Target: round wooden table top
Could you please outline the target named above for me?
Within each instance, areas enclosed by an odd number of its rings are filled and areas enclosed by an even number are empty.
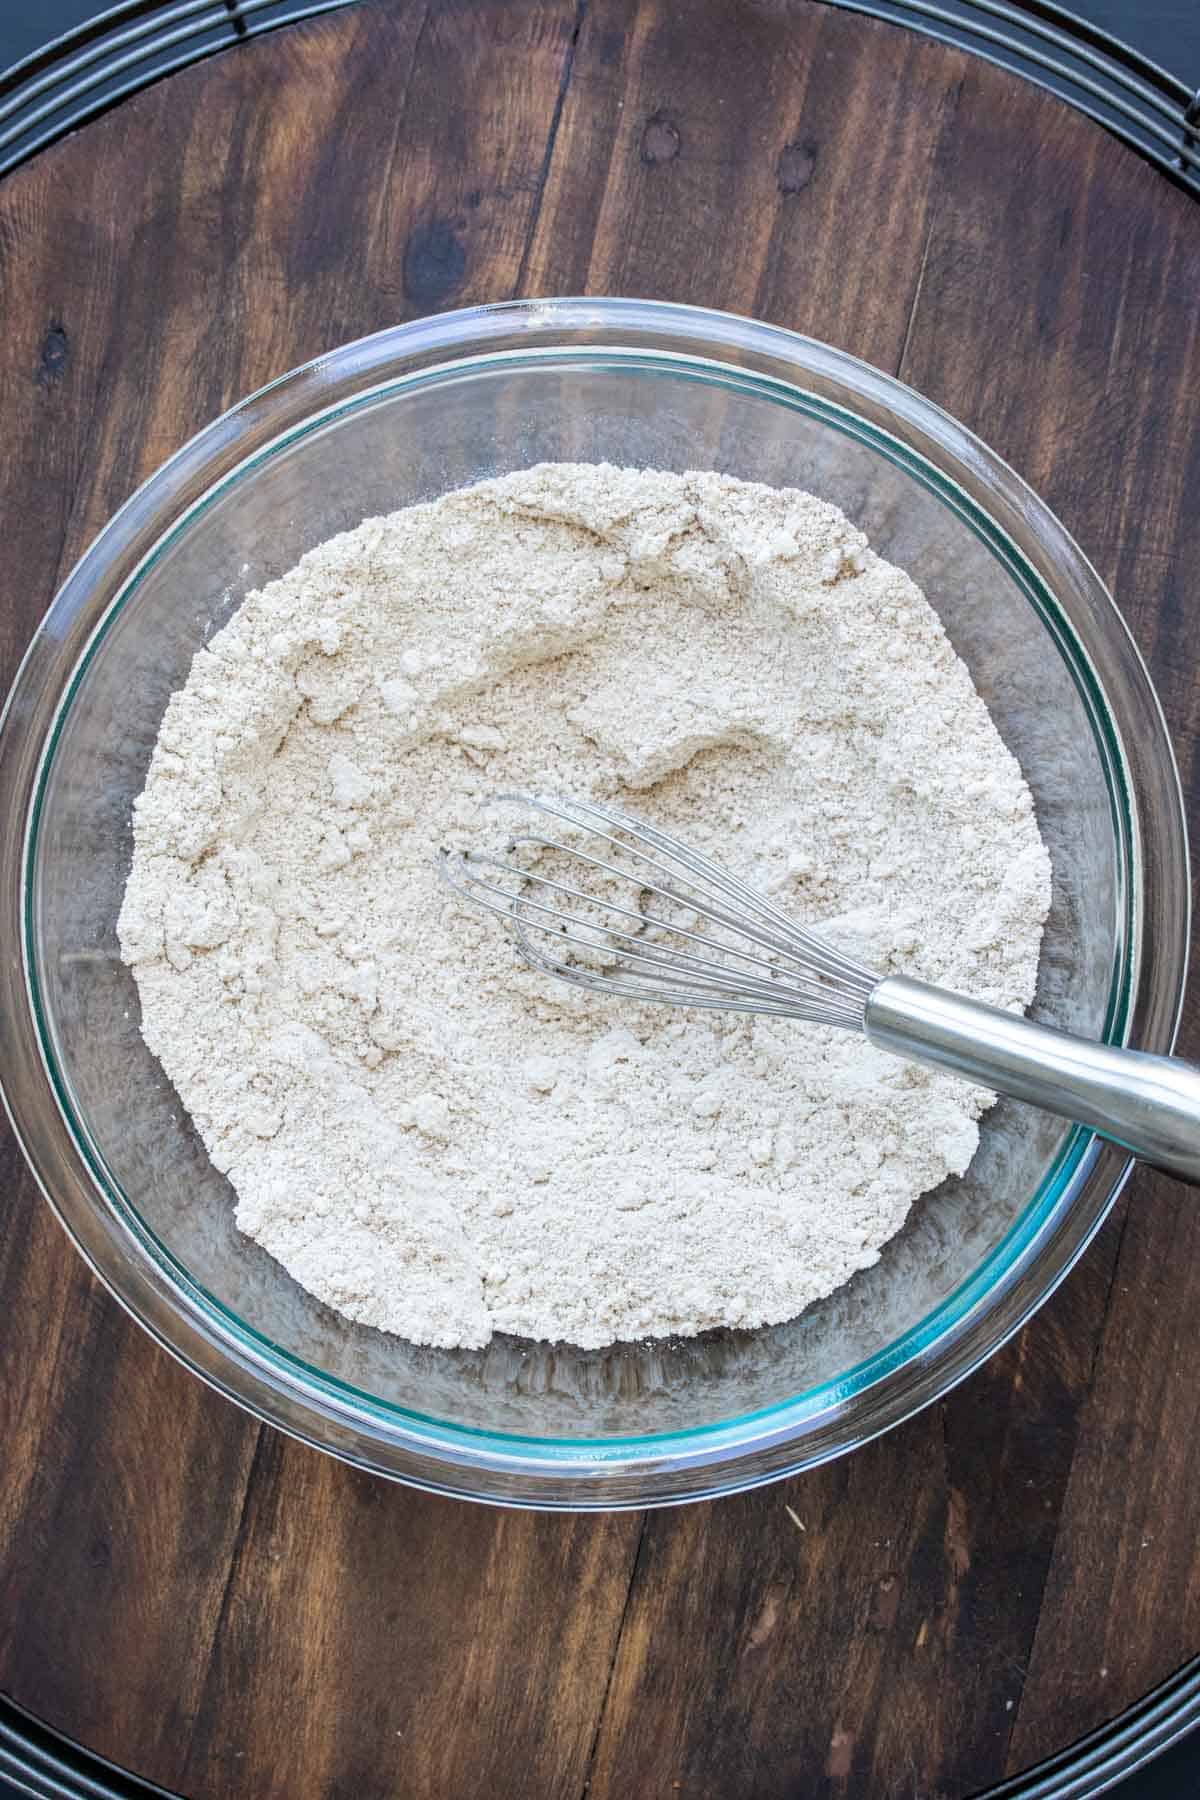
[[[1117,1714],[1200,1650],[1200,1561],[1194,1554],[1200,1463],[1200,1205],[1177,1184],[1143,1172],[1077,1271],[1020,1337],[946,1401],[837,1465],[722,1502],[642,1515],[568,1517],[489,1510],[388,1486],[258,1426],[162,1354],[89,1276],[4,1138],[0,1250],[0,1690],[89,1747],[189,1797],[599,1799],[970,1795],[1025,1769]],[[524,294],[597,292],[705,303],[801,329],[896,373],[976,429],[1046,497],[1100,568],[1152,666],[1176,745],[1193,823],[1200,817],[1194,589],[1200,564],[1200,215],[1195,202],[1063,102],[955,49],[806,0],[725,0],[705,13],[664,0],[435,0],[429,5],[368,4],[249,42],[164,80],[24,165],[0,186],[3,595],[0,599],[0,679],[6,680],[66,569],[134,486],[204,422],[260,384],[338,342],[439,308]],[[1194,1006],[1182,1048],[1200,1050]]]

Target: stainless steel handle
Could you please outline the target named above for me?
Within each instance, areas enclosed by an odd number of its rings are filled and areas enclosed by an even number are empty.
[[[866,1004],[864,1030],[872,1044],[906,1057],[943,1068],[983,1086],[1094,1129],[1143,1160],[1195,1184],[1200,1184],[1200,1068],[1178,1059],[1097,1044],[907,977],[886,977],[874,988]]]

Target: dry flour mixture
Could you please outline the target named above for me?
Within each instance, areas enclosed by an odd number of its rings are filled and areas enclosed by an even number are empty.
[[[366,523],[312,550],[290,574],[249,595],[169,703],[135,818],[135,852],[118,931],[140,991],[144,1034],[237,1196],[237,1222],[313,1293],[352,1317],[425,1344],[483,1345],[495,1330],[595,1347],[622,1338],[783,1321],[872,1263],[921,1193],[969,1163],[988,1096],[827,1029],[591,998],[525,970],[493,921],[447,894],[433,866],[438,847],[496,834],[480,801],[508,788],[608,797],[719,857],[862,959],[1020,1009],[1033,995],[1050,871],[1026,785],[927,602],[831,505],[719,475],[546,464]]]

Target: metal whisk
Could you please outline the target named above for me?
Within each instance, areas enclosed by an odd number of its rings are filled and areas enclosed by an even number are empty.
[[[644,821],[590,801],[507,794],[496,798],[559,824],[510,834],[504,853],[442,851],[439,868],[450,887],[505,919],[521,956],[534,968],[580,987],[644,1001],[773,1015],[862,1032],[877,1047],[933,1066],[1091,1128],[1146,1161],[1200,1185],[1200,1070],[1185,1061],[1095,1043],[905,976],[881,976],[843,953],[708,857]]]

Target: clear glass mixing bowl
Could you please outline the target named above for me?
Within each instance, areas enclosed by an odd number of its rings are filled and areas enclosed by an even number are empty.
[[[788,1325],[587,1352],[506,1338],[464,1353],[415,1347],[329,1312],[234,1227],[231,1196],[139,1033],[137,989],[119,959],[114,927],[130,856],[130,817],[166,701],[200,646],[250,588],[288,569],[309,546],[362,519],[540,459],[604,460],[678,470],[716,468],[767,483],[803,486],[839,504],[928,594],[1030,782],[1054,864],[1054,905],[1042,956],[1036,1015],[1078,1031],[1163,1052],[1171,1046],[1184,983],[1188,924],[1187,848],[1176,769],[1153,687],[1112,602],[1078,548],[1035,496],[973,436],[901,384],[834,350],[777,329],[705,311],[627,301],[565,300],[471,310],[411,324],[342,348],[270,385],[200,433],[129,501],[70,575],[28,651],[0,729],[0,805],[15,834],[0,875],[0,1065],[12,1120],[45,1193],[90,1265],[153,1336],[218,1389],[270,1422],[354,1463],[443,1492],[537,1506],[626,1507],[728,1492],[839,1454],[909,1415],[968,1373],[1044,1301],[1102,1222],[1130,1166],[1122,1153],[1081,1131],[1006,1102],[988,1114],[971,1170],[923,1199],[874,1267]]]

